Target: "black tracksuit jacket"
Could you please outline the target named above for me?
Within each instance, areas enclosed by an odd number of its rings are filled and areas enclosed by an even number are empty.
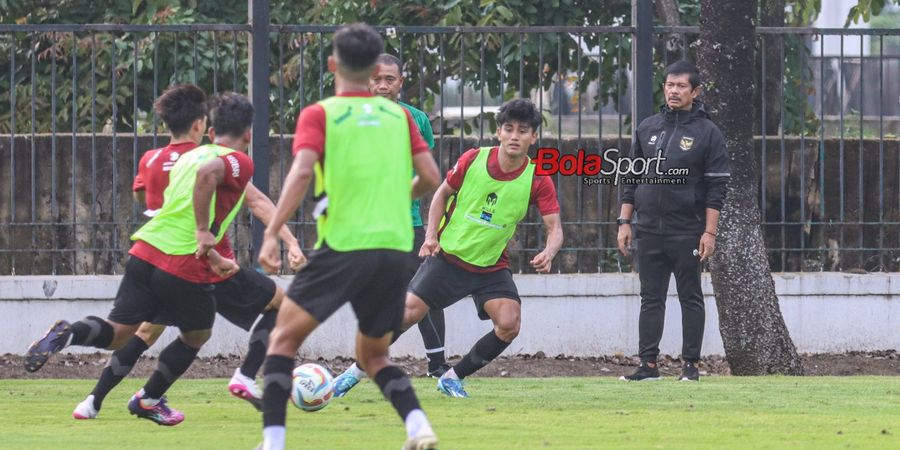
[[[706,208],[721,210],[725,199],[726,186],[730,176],[729,159],[721,131],[710,119],[702,103],[695,100],[691,111],[673,110],[666,106],[661,107],[660,112],[642,121],[638,126],[630,157],[651,158],[657,156],[659,150],[666,159],[660,164],[659,170],[663,173],[672,168],[688,168],[688,176],[656,175],[655,164],[650,164],[650,170],[642,177],[675,178],[685,177],[687,183],[677,185],[655,184],[621,184],[620,202],[634,205],[633,227],[638,234],[647,233],[666,236],[699,236],[705,229]]]

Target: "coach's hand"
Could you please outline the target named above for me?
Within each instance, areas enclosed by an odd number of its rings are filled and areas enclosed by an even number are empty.
[[[203,256],[206,256],[209,251],[215,247],[216,243],[215,236],[208,230],[197,230],[196,234],[197,243],[198,247],[194,257],[199,258]]]
[[[539,273],[548,273],[551,268],[553,256],[551,256],[546,250],[541,252],[532,259],[530,263],[535,269]]]
[[[302,251],[297,242],[293,242],[295,243],[290,244],[288,250],[288,257],[290,269],[294,271],[297,271],[304,267],[307,263],[307,259],[305,255]]]
[[[419,252],[419,257],[424,258],[430,256],[437,256],[441,249],[439,242],[436,238],[430,238],[426,236],[423,244]]]
[[[631,245],[633,237],[631,224],[621,224],[618,229],[617,239],[618,247],[621,253],[625,256],[629,256],[629,252],[628,249]]]
[[[715,250],[716,240],[716,236],[711,233],[704,232],[700,239],[699,246],[700,262],[705,261],[709,259],[713,254]]]
[[[265,233],[258,257],[258,262],[267,273],[277,273],[280,269],[282,264],[279,255],[280,251],[277,237],[268,233]]]

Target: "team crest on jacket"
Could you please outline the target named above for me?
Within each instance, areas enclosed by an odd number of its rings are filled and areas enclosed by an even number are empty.
[[[680,149],[683,151],[687,151],[691,149],[694,142],[694,138],[692,137],[682,137],[680,141]]]

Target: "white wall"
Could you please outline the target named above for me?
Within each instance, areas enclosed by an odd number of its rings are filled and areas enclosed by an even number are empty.
[[[621,352],[629,355],[637,352],[637,325],[639,309],[639,282],[635,274],[581,274],[577,275],[519,275],[515,277],[523,300],[522,332],[506,354],[546,352],[547,356],[561,354],[580,356],[605,355]],[[855,350],[900,349],[900,286],[900,274],[877,274],[855,275],[836,273],[773,274],[785,321],[800,352],[835,352]],[[56,319],[76,320],[87,315],[106,316],[117,287],[119,276],[14,276],[0,278],[0,353],[21,353]],[[345,307],[313,334],[301,352],[306,357],[351,356],[355,321],[350,307]],[[471,300],[465,299],[447,310],[447,349],[450,354],[463,354],[482,335],[490,329],[490,323],[478,320]],[[242,354],[246,348],[247,333],[217,317],[214,335],[201,354]],[[724,354],[718,330],[718,317],[709,277],[705,273],[703,282],[706,295],[707,317],[703,354]],[[680,354],[680,313],[672,282],[666,317],[667,324],[661,346],[662,353]],[[414,327],[392,347],[392,354],[424,356],[420,336]],[[169,330],[163,342],[175,336],[174,330]],[[287,285],[289,278],[277,278],[280,284]],[[67,351],[79,351],[75,346]]]

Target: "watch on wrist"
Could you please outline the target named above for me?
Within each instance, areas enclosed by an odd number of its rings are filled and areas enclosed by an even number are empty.
[[[616,223],[619,227],[620,226],[624,224],[631,224],[631,219],[619,218],[616,219]]]

